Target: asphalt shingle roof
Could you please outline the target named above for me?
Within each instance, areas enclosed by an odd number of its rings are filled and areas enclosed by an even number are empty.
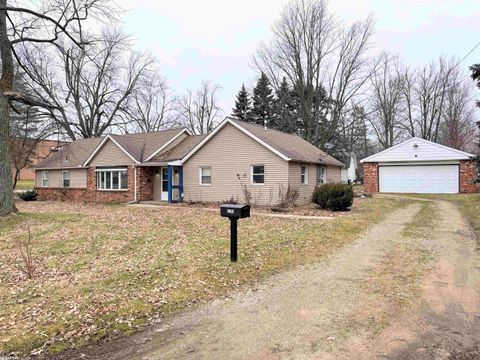
[[[68,168],[81,167],[83,164],[93,152],[103,139],[104,138],[92,138],[90,139],[80,139],[61,147],[58,151],[52,152],[50,156],[33,167],[34,169],[51,168]]]
[[[344,166],[344,164],[295,134],[291,134],[272,129],[266,129],[262,126],[257,125],[231,118],[230,120],[278,151],[289,158],[293,161],[313,163],[318,163],[342,167]]]

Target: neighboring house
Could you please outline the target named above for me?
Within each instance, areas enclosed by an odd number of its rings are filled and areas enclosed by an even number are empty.
[[[30,164],[26,167],[20,170],[17,180],[35,180],[35,172],[32,168],[40,162],[46,159],[51,153],[56,151],[62,146],[66,144],[66,142],[54,140],[40,140],[35,146],[34,154],[31,155],[29,159]],[[20,139],[14,140],[20,143],[23,141],[27,141],[29,140]],[[16,175],[14,167],[12,170],[12,176]],[[29,147],[32,148],[32,146]]]
[[[415,137],[360,161],[364,164],[364,184],[366,192],[423,193],[474,193],[477,189],[475,181],[477,177],[475,155],[471,154],[422,139]]]
[[[210,135],[192,135],[185,129],[176,129],[157,132],[126,135],[109,135],[102,139],[86,139],[76,141],[66,146],[36,167],[36,186],[40,199],[68,199],[92,202],[180,201],[197,202],[217,202],[233,199],[245,202],[245,194],[250,194],[252,203],[262,205],[274,205],[281,199],[281,195],[289,188],[299,190],[298,203],[308,203],[316,185],[328,182],[339,182],[342,163],[326,154],[316,147],[297,136],[232,119],[227,117]]]

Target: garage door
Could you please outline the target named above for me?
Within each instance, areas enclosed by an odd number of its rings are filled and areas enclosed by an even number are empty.
[[[416,165],[414,166],[379,166],[379,192],[418,193],[459,193],[459,169],[458,165]]]

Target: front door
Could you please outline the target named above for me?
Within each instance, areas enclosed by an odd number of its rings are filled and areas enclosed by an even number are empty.
[[[162,167],[161,170],[161,200],[164,201],[168,201],[168,168],[166,167]]]

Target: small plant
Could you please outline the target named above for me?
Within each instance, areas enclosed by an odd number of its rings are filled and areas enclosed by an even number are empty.
[[[330,184],[326,184],[316,188],[313,194],[312,199],[313,202],[323,209],[328,209],[334,211],[344,211],[351,207],[353,200],[354,193],[353,192],[353,188],[351,185],[336,183],[332,183]]]
[[[238,204],[237,198],[236,200],[232,195],[230,198],[222,202],[224,204]]]
[[[27,201],[36,201],[38,196],[36,190],[29,190],[21,192],[18,195],[22,200]]]
[[[238,173],[237,172],[237,177],[239,181],[242,188],[243,195],[245,204],[251,204],[252,196],[251,192],[246,184],[243,182],[242,177],[245,178],[248,176],[245,173],[242,175]]]
[[[282,209],[284,209],[295,206],[295,202],[298,198],[299,196],[299,192],[298,188],[294,188],[289,185],[286,187],[282,184],[279,185],[278,198],[278,203],[276,207]]]
[[[15,247],[19,256],[19,260],[15,266],[15,267],[26,275],[28,279],[32,279],[34,275],[34,262],[32,254],[32,247],[33,247],[31,230],[29,225],[27,229],[26,239],[22,239],[22,236],[16,236],[14,240],[15,242]]]

